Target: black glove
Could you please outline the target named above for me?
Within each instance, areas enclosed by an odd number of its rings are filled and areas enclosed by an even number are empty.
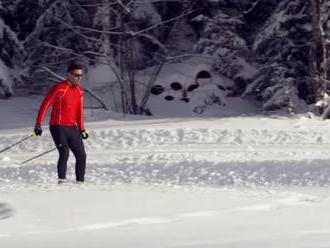
[[[81,130],[81,135],[82,139],[87,139],[89,137],[88,133],[84,130]]]
[[[40,125],[38,124],[36,124],[34,130],[34,135],[39,136],[43,135],[42,134],[42,129]]]

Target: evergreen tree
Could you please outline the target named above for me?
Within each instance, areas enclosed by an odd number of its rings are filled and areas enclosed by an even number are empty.
[[[299,111],[307,104],[312,103],[329,88],[329,69],[328,60],[330,48],[330,0],[188,0],[184,1],[112,0],[38,0],[34,1],[18,0],[0,0],[0,84],[7,96],[13,94],[13,85],[29,74],[35,82],[45,81],[45,75],[39,69],[45,65],[56,71],[62,71],[67,61],[78,58],[96,62],[108,63],[117,76],[121,88],[123,112],[137,113],[140,106],[135,76],[136,71],[156,64],[171,54],[179,55],[190,50],[188,43],[194,44],[198,40],[194,52],[206,54],[215,61],[213,69],[235,81],[232,94],[255,98],[261,102],[264,110],[274,110],[283,108],[289,111]]]
[[[236,87],[235,95],[241,93],[244,88],[245,81],[251,76],[254,71],[253,67],[247,59],[251,57],[249,53],[248,45],[241,33],[241,31],[245,24],[243,13],[241,10],[243,3],[239,4],[236,2],[218,1],[218,3],[214,5],[210,16],[202,15],[195,18],[196,21],[203,22],[205,27],[200,39],[196,47],[196,52],[206,54],[216,59],[215,68],[218,72],[234,80]]]
[[[88,13],[79,3],[79,1],[71,0],[62,1],[60,0],[40,0],[27,2],[23,0],[19,0],[14,11],[14,18],[17,22],[16,29],[20,33],[20,37],[27,51],[26,63],[28,63],[31,70],[30,74],[33,78],[34,82],[44,78],[44,74],[40,73],[40,69],[45,65],[59,72],[67,62],[73,59],[81,58],[81,54],[87,47],[86,41],[77,30],[77,26],[87,26],[89,19]]]
[[[309,77],[309,70],[310,58],[309,54],[311,35],[310,29],[311,25],[311,19],[309,15],[310,7],[308,1],[298,0],[283,0],[278,2],[276,7],[259,31],[254,40],[253,45],[253,51],[259,64],[258,69],[244,93],[245,96],[253,96],[262,102],[264,110],[273,110],[285,108],[290,112],[294,112],[301,111],[304,107],[304,103],[301,99],[308,101],[308,93],[312,91],[310,87],[312,84]]]
[[[4,92],[5,97],[11,97],[14,93],[13,88],[15,84],[23,83],[22,82],[24,75],[24,65],[22,61],[25,51],[22,42],[18,39],[17,34],[10,26],[11,23],[6,19],[10,14],[12,9],[15,4],[15,1],[8,2],[4,1],[0,3],[0,16],[3,18],[0,18],[0,88]]]

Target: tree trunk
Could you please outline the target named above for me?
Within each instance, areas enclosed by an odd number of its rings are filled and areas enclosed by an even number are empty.
[[[123,113],[128,113],[128,105],[127,92],[126,94],[127,86],[126,88],[127,81],[125,78],[125,56],[124,39],[123,34],[120,34],[118,38],[117,48],[118,60],[120,74],[121,82],[120,81],[121,87],[121,97],[122,109]],[[124,24],[122,18],[119,16],[117,19],[117,24],[120,28],[121,31],[124,32]]]
[[[140,106],[140,110],[139,113],[142,114],[145,112],[147,103],[149,99],[151,93],[151,89],[155,82],[162,68],[166,61],[166,59],[161,59],[163,60],[159,61],[159,64],[155,66],[155,67],[148,83],[146,87],[146,89],[142,98]]]
[[[129,79],[131,102],[131,109],[133,114],[138,114],[138,108],[136,98],[135,71],[136,66],[135,65],[135,59],[134,42],[134,38],[130,38],[127,42],[128,46],[127,49],[129,52],[127,59],[128,59],[127,63],[129,66],[128,71],[129,75]]]
[[[319,87],[319,94],[322,96],[326,90],[327,86],[327,64],[328,64],[327,60],[328,48],[326,44],[325,35],[323,27],[324,20],[323,19],[323,14],[322,9],[325,0],[311,0],[312,6],[312,34],[311,59],[312,57],[311,66],[311,73],[316,79],[319,84],[318,89]]]

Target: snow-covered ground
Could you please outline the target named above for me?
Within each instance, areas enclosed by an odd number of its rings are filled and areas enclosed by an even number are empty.
[[[18,146],[0,154],[0,247],[10,248],[23,247],[75,247],[212,248],[225,247],[238,248],[279,247],[283,248],[304,247],[330,247],[330,199],[329,195],[330,177],[330,122],[302,116],[293,118],[253,116],[194,118],[154,118],[135,120],[118,115],[93,112],[93,116],[87,111],[88,122],[86,126],[91,137],[85,142],[88,158],[86,184],[74,184],[74,159],[70,157],[68,175],[71,182],[61,185],[56,184],[56,151],[23,165],[21,161],[53,147],[52,141],[45,125],[43,137],[33,137]],[[0,118],[0,150],[30,134],[40,99],[18,98],[7,101],[0,99],[0,113],[7,118]],[[104,120],[108,116],[113,116],[108,120]]]

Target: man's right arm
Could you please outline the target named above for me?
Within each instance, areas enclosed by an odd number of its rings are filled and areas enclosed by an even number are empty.
[[[51,105],[53,105],[56,99],[58,91],[58,87],[55,85],[50,89],[42,103],[39,109],[38,116],[37,115],[36,125],[42,126],[41,125],[42,123],[47,112],[47,111]]]

